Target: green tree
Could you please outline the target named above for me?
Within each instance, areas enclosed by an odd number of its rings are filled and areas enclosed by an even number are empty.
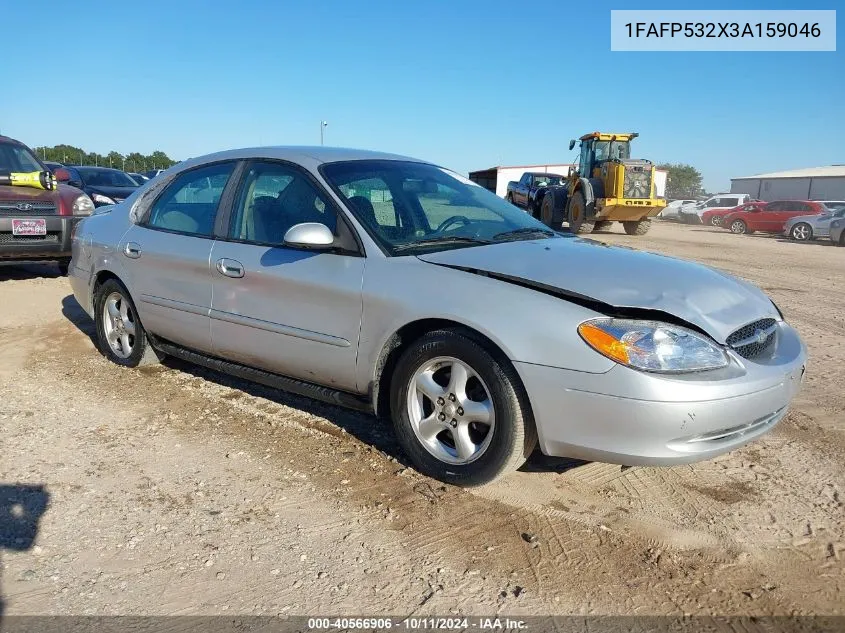
[[[702,175],[697,169],[690,165],[680,164],[663,164],[656,166],[660,169],[667,171],[666,197],[674,199],[685,198],[693,198],[701,194],[702,190]]]
[[[119,169],[123,169],[124,156],[118,152],[114,151],[110,151],[105,160],[108,164],[108,166]]]
[[[132,171],[142,171],[154,168],[167,168],[177,163],[159,149],[146,156],[136,151],[125,155],[113,150],[104,155],[96,152],[87,152],[82,148],[65,144],[60,144],[51,147],[44,146],[33,149],[41,160],[58,162],[68,165],[96,165]]]

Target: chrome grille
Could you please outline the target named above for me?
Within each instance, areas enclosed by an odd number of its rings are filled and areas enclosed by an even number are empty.
[[[757,356],[769,348],[775,341],[777,329],[777,321],[772,318],[764,318],[746,325],[732,333],[726,340],[727,344],[741,356],[750,359]]]
[[[0,200],[0,215],[13,215],[17,216],[36,215],[55,215],[57,210],[55,202],[50,201]]]
[[[0,244],[14,244],[37,243],[55,243],[59,242],[60,232],[49,232],[45,235],[25,236],[18,236],[14,235],[10,232],[0,232]]]

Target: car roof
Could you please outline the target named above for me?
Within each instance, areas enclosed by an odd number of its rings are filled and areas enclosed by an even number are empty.
[[[400,155],[366,150],[318,146],[270,146],[266,147],[251,147],[227,150],[189,159],[179,164],[180,169],[215,161],[254,158],[267,158],[283,160],[305,165],[315,166],[326,163],[360,160],[388,160],[424,162],[413,158]]]

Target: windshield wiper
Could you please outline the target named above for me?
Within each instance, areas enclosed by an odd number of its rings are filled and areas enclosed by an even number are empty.
[[[492,239],[495,241],[505,241],[509,239],[517,239],[530,236],[536,237],[540,236],[549,237],[553,237],[556,233],[550,229],[545,229],[533,227],[524,227],[522,228],[514,229],[509,231],[505,231],[494,235]]]
[[[418,247],[423,247],[431,245],[455,243],[491,244],[491,241],[478,238],[459,236],[437,236],[423,239],[408,243],[396,245],[392,248],[396,252],[412,249]]]

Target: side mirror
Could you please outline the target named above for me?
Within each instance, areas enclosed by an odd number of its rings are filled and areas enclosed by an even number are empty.
[[[62,168],[58,168],[54,171],[54,175],[57,181],[62,182],[66,182],[70,181],[71,177],[70,173],[66,169]]]
[[[572,151],[576,143],[576,140],[572,139],[569,143],[569,150]]]
[[[330,247],[334,244],[335,238],[331,230],[325,225],[321,223],[309,222],[296,224],[285,233],[284,240],[285,245],[299,248],[316,249],[324,249]]]

